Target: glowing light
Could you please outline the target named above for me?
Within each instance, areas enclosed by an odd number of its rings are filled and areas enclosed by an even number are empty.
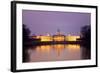
[[[80,49],[80,45],[76,44],[69,44],[65,46],[67,49],[72,50],[76,50],[76,51]]]
[[[57,35],[53,37],[54,36],[50,36],[50,34],[45,35],[47,36],[34,36],[31,38],[41,39],[41,41],[78,41],[76,40],[80,38],[80,36],[74,36],[70,35],[66,36]]]
[[[61,44],[57,44],[53,46],[55,49],[63,49],[64,47],[65,46]]]
[[[43,45],[41,46],[36,48],[37,52],[42,52],[49,53],[50,51],[51,46],[49,45]]]
[[[66,36],[66,41],[77,41],[77,39],[81,38],[79,37],[81,36]]]
[[[41,36],[41,41],[53,41],[51,36]]]
[[[39,37],[41,36],[36,36],[37,39],[41,38]]]
[[[56,41],[64,41],[64,37],[62,36],[57,36],[53,38],[55,42]]]
[[[49,32],[48,34],[47,32],[47,36],[50,36]]]

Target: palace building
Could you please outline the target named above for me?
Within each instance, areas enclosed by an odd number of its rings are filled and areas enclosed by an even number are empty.
[[[51,35],[48,33],[47,35],[43,35],[32,37],[32,38],[36,39],[34,38],[39,39],[42,41],[40,42],[45,42],[58,41],[58,42],[63,41],[78,41],[76,40],[80,38],[80,36],[71,35],[67,35],[67,36],[62,34],[58,28],[56,35],[55,33],[55,35]]]
[[[62,34],[58,28],[56,35],[53,35],[53,41],[65,41],[65,35]]]

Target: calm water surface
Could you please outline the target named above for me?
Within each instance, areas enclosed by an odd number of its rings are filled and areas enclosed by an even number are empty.
[[[90,50],[87,48],[83,47],[78,44],[56,44],[52,45],[44,45],[34,46],[26,48],[23,49],[23,62],[36,62],[51,61],[56,61],[71,60],[77,60],[90,59]]]

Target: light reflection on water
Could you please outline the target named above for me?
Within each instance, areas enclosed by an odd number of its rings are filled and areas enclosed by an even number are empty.
[[[87,56],[89,55],[87,53],[89,52],[86,52],[88,50],[86,49],[85,49],[79,45],[80,44],[56,44],[52,45],[43,45],[35,46],[31,47],[26,50],[26,54],[29,55],[25,58],[28,59],[26,62],[39,62],[43,61],[41,62],[46,61],[56,61],[71,60],[76,60],[89,59]],[[87,55],[84,56],[84,54],[87,54]],[[83,51],[85,50],[85,52]]]

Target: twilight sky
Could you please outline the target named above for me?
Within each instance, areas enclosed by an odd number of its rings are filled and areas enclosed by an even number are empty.
[[[50,33],[52,35],[56,34],[58,28],[59,30],[60,28],[61,33],[65,34],[66,35],[70,34],[75,35],[79,35],[80,29],[82,26],[86,25],[90,25],[91,23],[90,18],[91,20],[91,14],[89,13],[80,13],[76,12],[78,13],[74,12],[66,12],[50,11],[45,11],[29,10],[23,10],[22,13],[22,23],[26,25],[30,30],[31,32],[31,36],[32,34],[41,35],[45,35],[46,33]]]

